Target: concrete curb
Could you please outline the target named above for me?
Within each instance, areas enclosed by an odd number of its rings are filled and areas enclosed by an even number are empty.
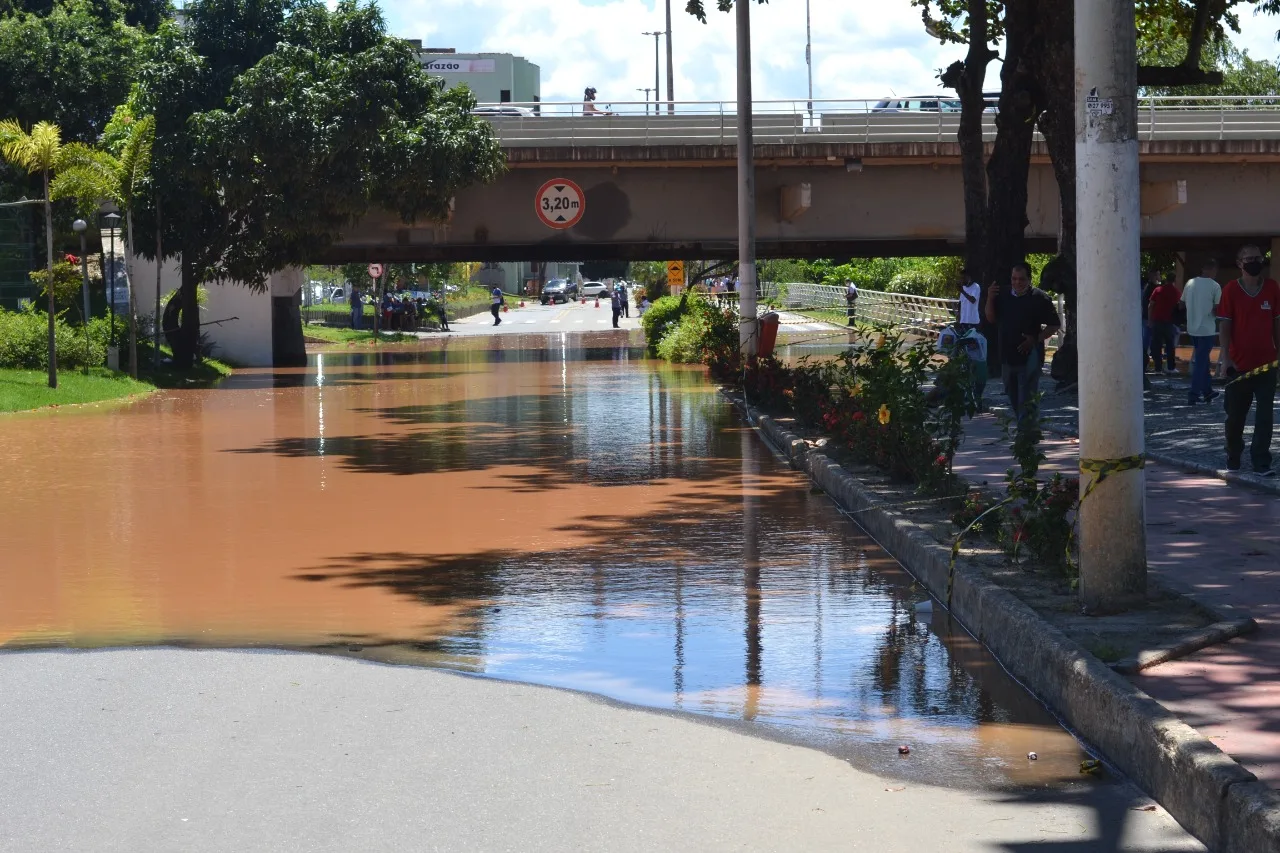
[[[1202,735],[1057,630],[1009,592],[992,583],[962,560],[955,569],[951,614],[1017,678],[1105,756],[1166,808],[1172,816],[1211,849],[1223,853],[1257,853],[1264,850],[1280,850],[1280,796]],[[837,463],[760,412],[731,397],[735,405],[745,410],[749,422],[798,470],[803,471],[845,511],[858,514],[858,522],[941,601],[946,597],[950,551],[911,521],[889,507]]]

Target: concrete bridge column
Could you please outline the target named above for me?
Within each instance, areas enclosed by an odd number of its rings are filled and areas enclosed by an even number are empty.
[[[271,299],[271,321],[272,363],[274,367],[306,366],[306,355],[300,310],[302,289],[306,282],[304,269],[296,267],[290,267],[273,274],[269,280],[268,287]]]

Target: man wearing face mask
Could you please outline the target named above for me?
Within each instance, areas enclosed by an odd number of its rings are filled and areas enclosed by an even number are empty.
[[[1223,391],[1226,416],[1225,434],[1228,470],[1239,470],[1244,447],[1243,430],[1250,407],[1256,403],[1254,432],[1250,449],[1253,471],[1262,476],[1273,476],[1270,446],[1273,430],[1275,396],[1277,385],[1276,359],[1280,349],[1280,284],[1270,278],[1262,279],[1263,256],[1258,246],[1246,245],[1236,254],[1241,277],[1228,283],[1223,289],[1218,309],[1220,346],[1223,353],[1228,383]]]

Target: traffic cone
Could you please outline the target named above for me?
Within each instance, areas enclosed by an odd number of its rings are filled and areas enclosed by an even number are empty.
[[[595,308],[599,308],[600,306],[600,301],[598,297],[597,297],[595,301]]]
[[[521,300],[518,307],[522,308],[526,307],[525,302]]]
[[[504,303],[502,308],[502,312],[505,313],[509,313],[510,309],[508,305]]]

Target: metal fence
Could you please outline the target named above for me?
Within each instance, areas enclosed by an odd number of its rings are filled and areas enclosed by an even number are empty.
[[[856,318],[861,322],[903,329],[913,333],[935,336],[942,327],[954,322],[957,315],[958,300],[883,292],[860,288],[856,306]],[[781,286],[785,294],[780,301],[785,309],[831,309],[843,312],[847,309],[844,287],[803,283],[788,283]]]
[[[581,101],[481,105],[477,110],[491,121],[503,147],[715,144],[736,144],[736,104],[723,101],[679,101],[655,111],[651,102],[619,102],[599,105],[600,113],[586,114]],[[955,141],[960,119],[958,101],[943,99],[935,101],[837,100],[774,100],[753,102],[753,131],[756,144],[940,142]],[[1221,97],[1215,96],[1157,96],[1138,99],[1139,135],[1142,140],[1243,140],[1280,139],[1280,96]],[[995,140],[995,103],[983,115],[983,136],[987,142]]]

